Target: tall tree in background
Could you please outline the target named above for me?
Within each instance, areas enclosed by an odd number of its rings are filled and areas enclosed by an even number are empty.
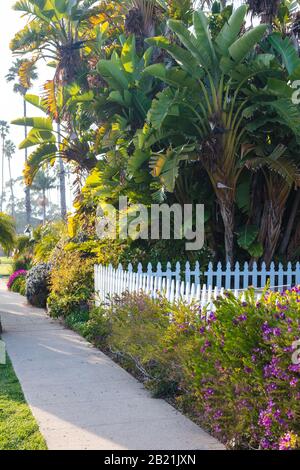
[[[15,227],[13,219],[6,214],[0,212],[0,246],[6,251],[4,252],[8,252],[13,248],[15,240]]]
[[[47,223],[46,222],[47,216],[47,207],[48,203],[47,192],[56,187],[56,178],[51,176],[46,172],[42,170],[40,170],[35,177],[34,182],[32,185],[32,190],[38,192],[42,194],[41,204],[43,211],[43,224]]]
[[[11,209],[12,215],[14,218],[15,214],[15,199],[14,195],[13,182],[11,168],[11,160],[15,153],[16,149],[16,147],[14,143],[10,140],[6,140],[4,148],[5,157],[6,157],[8,162],[9,178],[9,183],[11,194]]]
[[[24,120],[27,116],[27,103],[25,99],[25,95],[32,86],[32,82],[38,78],[36,66],[34,61],[30,61],[26,59],[17,59],[10,68],[8,73],[6,77],[7,82],[14,82],[13,88],[14,92],[20,94],[23,99],[23,110]],[[30,187],[26,184],[25,191],[25,203],[27,224],[29,225],[31,222],[31,212],[32,214],[30,191]],[[29,149],[25,148],[25,163],[28,159],[28,150]],[[27,138],[28,133],[26,124],[24,127],[25,138]]]
[[[47,82],[44,86],[48,112],[58,124],[62,120],[57,106],[57,95],[63,94],[63,87],[73,82],[79,76],[84,77],[86,69],[81,59],[82,52],[87,43],[96,36],[91,31],[91,25],[93,21],[97,21],[97,14],[103,12],[99,0],[87,0],[52,2],[42,2],[38,0],[29,0],[25,2],[21,0],[16,2],[12,8],[20,12],[30,20],[25,27],[15,35],[10,45],[12,51],[19,55],[34,54],[35,60],[42,59],[50,60],[56,67],[54,79]],[[59,159],[59,172],[61,199],[61,214],[64,219],[67,213],[65,187],[65,170],[63,160]]]
[[[7,122],[5,121],[0,121],[0,132],[2,143],[2,152],[1,173],[1,193],[0,212],[4,211],[3,210],[4,194],[4,171],[5,151],[5,141],[7,136],[9,132],[9,126]]]

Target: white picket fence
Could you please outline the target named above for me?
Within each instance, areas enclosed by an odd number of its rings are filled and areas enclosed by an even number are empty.
[[[163,294],[171,303],[180,299],[188,303],[197,302],[203,307],[209,305],[213,308],[214,301],[219,295],[223,296],[225,290],[232,290],[236,296],[242,295],[244,290],[251,286],[255,287],[257,298],[261,297],[260,292],[265,286],[268,280],[272,289],[281,289],[300,284],[300,263],[296,263],[294,270],[290,262],[285,269],[280,263],[277,270],[273,262],[268,270],[263,262],[259,271],[256,263],[250,268],[246,262],[242,270],[237,262],[233,270],[228,263],[224,271],[220,262],[214,272],[212,263],[209,265],[207,271],[202,272],[197,262],[192,270],[188,262],[182,272],[179,262],[177,264],[174,271],[169,262],[164,272],[162,266],[160,262],[154,271],[150,263],[144,272],[141,263],[135,273],[131,264],[125,271],[121,265],[115,270],[111,265],[107,267],[99,265],[95,265],[95,290],[97,303],[107,302],[109,298],[127,292],[132,293],[142,291],[153,298]]]
[[[143,292],[153,298],[156,298],[161,295],[171,302],[177,301],[180,299],[187,303],[197,302],[203,307],[211,304],[213,307],[213,302],[218,295],[223,295],[224,289],[215,288],[197,285],[182,281],[159,276],[149,275],[146,273],[135,273],[131,271],[125,271],[121,269],[115,269],[111,266],[106,267],[102,266],[95,266],[95,280],[96,304],[105,303],[109,303],[109,299],[126,292],[133,293]]]

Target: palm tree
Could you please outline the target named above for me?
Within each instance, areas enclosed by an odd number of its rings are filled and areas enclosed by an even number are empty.
[[[46,222],[47,214],[47,208],[48,202],[47,195],[47,191],[51,191],[49,190],[56,188],[56,178],[48,175],[45,171],[41,170],[40,170],[35,177],[34,181],[32,185],[32,190],[37,192],[41,192],[42,194],[42,199],[41,204],[43,211],[43,224],[47,223]]]
[[[17,33],[11,42],[11,48],[15,53],[24,55],[34,53],[36,62],[40,58],[50,60],[56,64],[56,69],[54,79],[49,81],[45,84],[45,101],[47,105],[47,111],[59,125],[63,116],[60,116],[61,108],[58,104],[57,95],[63,96],[63,87],[73,82],[77,76],[86,77],[86,70],[80,55],[86,44],[94,38],[89,20],[103,9],[98,0],[79,0],[70,2],[55,2],[46,14],[44,8],[39,0],[29,0],[25,2],[21,0],[15,3],[14,8],[30,18],[30,22],[22,30]],[[63,161],[60,157],[59,162],[60,172],[59,170],[61,201],[61,214],[64,219],[67,212],[66,203],[66,195],[65,170]]]
[[[6,252],[8,252],[13,248],[15,240],[15,227],[14,222],[12,218],[6,214],[2,213],[0,213],[0,244]]]
[[[10,188],[11,194],[12,214],[13,218],[15,215],[15,200],[14,195],[13,182],[11,168],[11,160],[14,154],[15,154],[16,148],[15,144],[10,140],[6,140],[4,149],[5,155],[8,161],[9,179]]]
[[[67,214],[66,192],[66,175],[65,166],[62,158],[60,155],[59,160],[59,171],[60,193],[60,198],[61,216],[62,220],[66,220]],[[59,151],[61,147],[61,127],[59,122],[57,126],[58,146]]]
[[[1,175],[1,182],[2,180],[1,187],[1,193],[0,212],[4,211],[3,210],[4,194],[4,171],[5,151],[5,144],[6,136],[8,135],[9,131],[9,126],[7,122],[5,121],[0,121],[0,133],[2,141],[2,154]]]
[[[155,142],[155,133],[160,141],[169,131],[178,135],[170,141],[170,149],[165,154],[153,152],[151,164],[154,173],[161,176],[169,191],[174,191],[180,163],[188,159],[201,162],[208,175],[217,200],[224,225],[224,242],[227,262],[233,263],[235,197],[238,179],[242,171],[241,161],[241,146],[244,134],[243,125],[243,112],[248,104],[247,99],[241,97],[238,92],[246,80],[240,77],[240,83],[234,84],[230,77],[231,72],[242,64],[247,56],[264,35],[266,27],[262,25],[256,26],[250,33],[240,36],[240,32],[246,16],[246,6],[241,6],[233,14],[229,21],[222,29],[217,37],[213,40],[208,27],[208,19],[202,11],[194,12],[194,29],[192,33],[181,21],[169,20],[169,27],[176,34],[183,47],[173,44],[162,37],[147,39],[148,44],[167,50],[178,63],[182,70],[179,74],[175,67],[167,75],[164,64],[156,64],[148,67],[148,73],[167,82],[174,82],[175,90],[168,88],[161,92],[153,103],[148,117],[152,125],[149,141]],[[178,118],[179,114],[182,130],[178,129]],[[249,79],[253,73],[249,68]],[[195,141],[193,135],[197,136]]]
[[[265,136],[264,129],[268,123],[274,123],[274,114],[279,119],[286,135],[290,135],[289,139],[300,135],[299,110],[279,88],[286,82],[282,78],[282,68],[280,62],[273,62],[273,69],[263,54],[251,60],[251,53],[267,31],[267,25],[260,25],[244,34],[240,34],[246,13],[246,5],[237,8],[215,39],[210,34],[207,17],[200,10],[194,14],[194,27],[192,31],[179,21],[170,20],[169,25],[182,45],[181,47],[163,37],[148,39],[146,43],[166,49],[177,62],[181,69],[179,73],[177,68],[166,69],[165,64],[155,64],[145,69],[148,73],[170,85],[157,95],[148,114],[148,126],[143,131],[142,138],[132,159],[132,163],[149,161],[153,175],[160,177],[167,191],[173,192],[181,169],[185,164],[198,165],[204,168],[209,178],[217,200],[224,227],[224,243],[227,261],[232,264],[234,258],[235,206],[238,182],[248,159],[256,157],[255,133]],[[265,164],[273,171],[280,172],[289,170],[270,144],[266,153]],[[266,259],[268,259],[278,238],[278,233],[275,229],[273,213],[269,210],[268,218],[272,223],[268,232]],[[272,43],[282,53],[285,48],[295,60],[289,66],[289,72],[285,72],[287,77],[297,72],[299,57],[295,58],[286,43],[282,44],[274,37]],[[276,214],[282,214],[291,187],[291,182],[280,189],[281,200],[276,208]],[[278,77],[276,98],[273,91],[265,87],[262,92],[260,79],[267,83],[269,74]],[[254,82],[257,76],[258,90],[253,95],[250,89],[245,93],[248,84]],[[297,172],[293,166],[291,179],[297,180]],[[250,121],[255,130],[249,137]],[[274,200],[274,194],[270,192],[269,200]],[[262,158],[257,164],[263,165]],[[264,123],[259,119],[264,115]]]
[[[7,82],[14,82],[13,89],[15,93],[19,93],[23,99],[23,108],[24,112],[23,115],[25,120],[27,116],[27,103],[25,99],[25,95],[32,86],[32,82],[38,78],[36,66],[34,62],[24,59],[17,59],[10,68],[8,73],[6,77]],[[25,197],[26,219],[28,225],[32,224],[31,223],[31,214],[32,210],[31,208],[30,187],[26,184],[25,191]],[[29,149],[25,148],[25,164],[28,159],[28,150]],[[24,128],[25,138],[27,138],[27,127],[25,124]]]
[[[13,52],[24,55],[34,53],[36,60],[43,59],[55,61],[56,65],[55,82],[56,85],[64,85],[72,83],[78,72],[82,67],[81,58],[81,52],[88,41],[92,38],[91,31],[91,24],[88,20],[96,15],[98,11],[101,12],[101,5],[99,5],[99,0],[84,0],[55,2],[51,2],[51,10],[49,7],[45,12],[44,3],[39,0],[19,0],[15,4],[13,8],[29,18],[30,22],[20,31],[15,36],[11,42],[11,48]]]

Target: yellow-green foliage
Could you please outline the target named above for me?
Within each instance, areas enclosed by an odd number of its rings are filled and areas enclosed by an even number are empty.
[[[15,239],[15,225],[14,221],[11,217],[6,214],[0,212],[0,245],[5,251],[7,253],[14,247]]]
[[[44,225],[35,230],[34,235],[35,242],[34,251],[34,259],[35,263],[44,262],[48,262],[51,256],[53,251],[58,243],[62,241],[62,244],[67,237],[67,227],[65,222],[61,221],[57,221],[55,222],[51,222]]]
[[[93,286],[94,260],[91,258],[84,258],[80,253],[76,252],[67,251],[62,247],[57,247],[53,253],[50,261],[52,266],[50,280],[50,289],[51,293],[48,302],[48,306],[53,316],[69,315],[76,309],[86,308],[88,302],[91,298],[93,293]]]

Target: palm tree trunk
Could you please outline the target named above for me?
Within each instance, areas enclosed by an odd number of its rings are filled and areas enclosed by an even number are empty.
[[[44,188],[42,192],[43,196],[43,200],[42,202],[43,208],[43,225],[45,225],[46,221],[46,192]]]
[[[25,203],[26,217],[26,221],[27,225],[30,225],[31,223],[32,210],[31,203],[31,196],[30,187],[26,184],[25,191]],[[27,115],[27,110],[26,101],[24,97],[23,101],[24,109],[24,119],[26,119]],[[29,161],[28,160],[28,150],[29,149],[25,148],[25,162]],[[25,124],[25,140],[27,137],[27,127]]]
[[[282,180],[276,176],[270,176],[268,184],[268,190],[261,221],[260,231],[258,239],[263,245],[264,249],[264,254],[263,258],[267,265],[271,263],[277,247],[281,232],[283,218],[291,188]]]
[[[290,215],[289,219],[283,239],[280,248],[280,254],[284,254],[286,252],[291,236],[295,221],[299,206],[300,202],[300,189],[298,189],[293,205]]]
[[[299,250],[300,244],[300,220],[298,220],[298,221],[291,239],[288,246],[287,255],[288,259],[293,260],[298,260],[299,258],[300,248]]]
[[[226,263],[230,263],[231,266],[234,261],[234,202],[232,198],[232,190],[223,189],[217,191],[217,198],[219,203],[221,215],[223,221],[224,227],[224,239],[226,258]]]
[[[64,165],[63,160],[60,156],[59,158],[59,172],[60,192],[60,198],[61,212],[61,216],[63,220],[66,220],[67,216],[66,194],[65,168]],[[61,143],[60,129],[60,125],[59,122],[57,127],[58,131],[58,147],[60,147]]]
[[[1,172],[1,197],[0,210],[1,214],[3,212],[4,194],[4,167],[5,149],[4,150],[5,142],[5,137],[3,133],[2,138],[2,153]]]
[[[264,227],[265,236],[264,247],[264,260],[268,267],[272,261],[277,245],[280,236],[282,221],[282,216],[276,208],[272,201],[266,201],[265,208],[262,218],[262,224]]]
[[[10,185],[11,195],[12,211],[12,215],[14,218],[15,214],[15,204],[14,193],[12,177],[11,168],[11,160],[9,156],[8,159],[8,167],[9,171]]]

